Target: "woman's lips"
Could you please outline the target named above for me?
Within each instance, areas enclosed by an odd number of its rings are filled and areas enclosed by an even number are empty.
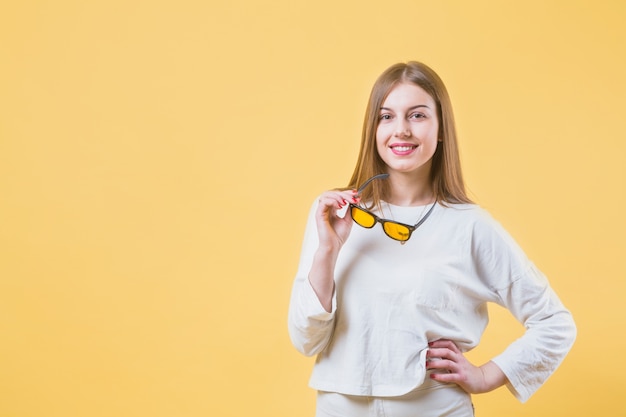
[[[417,150],[418,145],[412,144],[403,143],[399,144],[394,144],[390,145],[390,148],[392,152],[396,155],[406,155],[411,154],[416,148]]]

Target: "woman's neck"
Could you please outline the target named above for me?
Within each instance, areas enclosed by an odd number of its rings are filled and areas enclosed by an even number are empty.
[[[389,194],[385,200],[390,204],[400,206],[416,206],[425,205],[433,202],[435,198],[429,176],[421,176],[417,177],[414,175],[396,174],[390,173],[389,182]]]

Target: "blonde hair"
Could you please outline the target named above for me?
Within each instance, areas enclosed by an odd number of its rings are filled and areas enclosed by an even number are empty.
[[[438,146],[433,156],[430,175],[431,183],[437,200],[441,203],[473,203],[466,193],[461,169],[455,124],[451,102],[445,84],[434,71],[423,63],[413,61],[405,63],[399,63],[391,66],[380,75],[374,84],[369,98],[364,121],[359,156],[348,188],[355,188],[374,175],[386,172],[386,165],[377,152],[376,143],[376,133],[379,121],[379,112],[390,91],[399,83],[411,83],[425,90],[435,101],[439,125]],[[386,181],[374,181],[361,195],[364,201],[369,201],[375,206],[379,206],[387,191]]]

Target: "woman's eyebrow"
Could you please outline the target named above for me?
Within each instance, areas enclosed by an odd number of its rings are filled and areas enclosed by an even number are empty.
[[[409,108],[408,110],[414,110],[418,108],[426,108],[430,109],[429,105],[421,104],[420,105],[416,105]],[[391,111],[391,109],[386,107],[381,107],[380,111],[381,110]]]

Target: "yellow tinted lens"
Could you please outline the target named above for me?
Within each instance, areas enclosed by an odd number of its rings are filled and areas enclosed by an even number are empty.
[[[405,226],[397,223],[391,222],[385,222],[383,225],[384,230],[387,235],[392,238],[401,241],[405,241],[409,239],[410,235],[410,230]]]
[[[354,221],[361,226],[366,228],[370,228],[374,226],[376,222],[375,218],[369,213],[357,207],[353,206],[351,210],[351,214]]]

